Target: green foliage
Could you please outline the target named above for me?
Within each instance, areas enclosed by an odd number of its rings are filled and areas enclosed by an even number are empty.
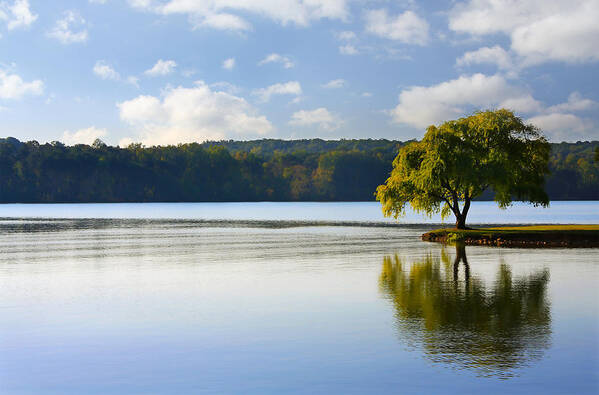
[[[464,233],[458,232],[449,232],[447,236],[447,243],[452,244],[453,244],[464,241],[465,237]]]
[[[66,146],[58,142],[40,144],[34,141],[24,142],[10,138],[0,138],[0,202],[105,202],[168,201],[367,201],[373,199],[372,191],[389,176],[393,159],[405,143],[388,140],[277,140],[229,141],[185,144],[165,147],[145,147],[137,142],[125,148],[111,147],[100,142],[94,146],[82,145]],[[580,199],[599,200],[599,162],[594,162],[594,154],[599,142],[552,144],[552,153],[549,165],[553,174],[548,178],[547,191],[552,199]],[[494,195],[489,188],[480,198],[493,199]]]
[[[363,145],[357,140],[326,142],[322,140],[300,140],[295,147],[292,142],[280,140],[263,140],[252,142],[195,143],[172,146],[145,147],[139,143],[130,145],[126,148],[111,147],[98,140],[90,146],[81,144],[70,147],[57,142],[41,145],[34,141],[23,143],[13,138],[0,139],[0,202],[91,202],[164,201],[221,201],[372,200],[372,191],[390,170],[390,161],[396,152],[398,143],[385,140],[365,140]],[[311,149],[289,151],[297,146]],[[341,149],[327,151],[328,147],[336,147]],[[237,149],[229,149],[227,145],[233,145]]]
[[[595,160],[594,158],[599,149],[599,142],[594,142],[588,143],[584,142],[552,144],[552,153],[549,164],[551,175],[547,181],[547,190],[553,200],[570,200],[574,199],[589,200],[597,200],[599,197],[599,161]]]
[[[376,198],[382,203],[384,215],[397,217],[403,213],[407,204],[416,210],[430,215],[440,211],[443,218],[453,212],[456,217],[456,225],[459,229],[464,227],[471,200],[480,196],[490,187],[494,192],[494,200],[504,209],[515,199],[528,201],[536,205],[548,205],[549,198],[544,189],[544,178],[548,171],[550,145],[534,126],[525,124],[509,110],[502,110],[478,112],[468,117],[446,122],[438,127],[430,126],[422,141],[412,143],[402,148],[393,163],[393,170],[385,185],[378,186]]]

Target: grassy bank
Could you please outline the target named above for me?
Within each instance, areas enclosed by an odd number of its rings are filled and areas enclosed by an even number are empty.
[[[499,227],[461,230],[448,228],[435,230],[422,235],[422,240],[445,243],[462,242],[468,245],[486,245],[510,247],[568,247],[585,248],[599,247],[599,225],[543,225],[537,226]]]

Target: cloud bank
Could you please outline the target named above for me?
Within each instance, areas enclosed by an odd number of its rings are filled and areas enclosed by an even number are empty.
[[[266,117],[256,114],[256,110],[244,99],[227,92],[214,91],[202,81],[197,81],[194,86],[189,88],[183,87],[169,88],[159,97],[144,95],[117,104],[121,120],[127,123],[137,132],[136,136],[127,138],[126,141],[140,141],[148,145],[164,145],[188,142],[199,142],[207,140],[218,140],[228,138],[251,138],[265,135],[272,131],[273,127]]]

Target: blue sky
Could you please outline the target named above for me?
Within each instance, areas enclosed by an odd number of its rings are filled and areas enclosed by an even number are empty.
[[[58,139],[69,144],[89,143],[98,137],[111,144],[125,145],[138,141],[148,145],[224,139],[283,138],[387,138],[403,140],[422,137],[427,125],[466,115],[478,109],[506,107],[541,128],[551,141],[599,140],[599,22],[599,0],[533,0],[525,1],[491,0],[441,1],[295,0],[0,0],[0,135],[44,142]]]

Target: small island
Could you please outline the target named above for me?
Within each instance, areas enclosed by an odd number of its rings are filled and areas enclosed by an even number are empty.
[[[477,245],[511,247],[545,247],[578,248],[599,248],[599,225],[542,225],[540,226],[518,226],[471,229],[460,229],[450,228],[433,230],[422,235],[422,241],[449,243],[461,242],[466,245]]]

